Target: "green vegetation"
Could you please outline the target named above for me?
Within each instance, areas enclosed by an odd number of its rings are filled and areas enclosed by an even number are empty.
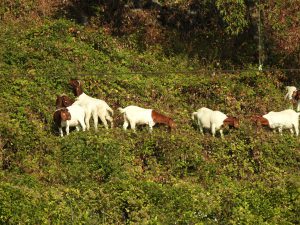
[[[300,202],[299,198],[300,182],[299,177],[300,139],[286,132],[281,136],[266,129],[257,129],[246,116],[274,110],[281,110],[290,106],[283,101],[285,73],[261,73],[252,71],[228,74],[224,73],[198,72],[200,62],[183,54],[167,54],[161,45],[151,45],[144,49],[140,48],[139,36],[117,37],[107,34],[103,28],[79,25],[66,19],[45,19],[36,22],[12,21],[1,21],[0,44],[0,210],[0,224],[299,224]],[[52,120],[55,104],[56,95],[64,93],[73,96],[67,81],[74,76],[83,80],[86,94],[105,100],[115,111],[114,117],[116,128],[105,130],[101,124],[97,133],[92,129],[86,132],[71,132],[69,136],[60,138]],[[123,120],[116,109],[131,104],[156,109],[174,118],[178,125],[177,130],[170,133],[165,126],[154,127],[153,133],[149,135],[147,127],[140,127],[137,133],[121,130]],[[211,137],[209,133],[201,137],[191,120],[191,113],[203,105],[241,118],[241,129],[225,131],[225,140]]]

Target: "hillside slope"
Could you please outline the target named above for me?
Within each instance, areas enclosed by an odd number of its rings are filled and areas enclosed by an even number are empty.
[[[281,136],[266,129],[258,129],[249,122],[248,116],[274,110],[284,110],[289,104],[283,101],[284,91],[281,81],[285,74],[258,73],[253,71],[230,74],[218,74],[212,77],[210,72],[190,72],[199,69],[196,62],[181,56],[165,57],[158,47],[146,52],[139,52],[132,43],[129,47],[122,41],[108,36],[102,31],[80,27],[63,19],[39,24],[7,25],[1,34],[0,53],[0,111],[1,115],[0,126],[1,167],[0,174],[0,222],[4,224],[28,223],[33,224],[189,224],[299,224],[299,183],[300,139],[286,132]],[[105,100],[115,111],[114,117],[116,128],[105,130],[101,124],[97,133],[92,129],[86,132],[72,132],[69,136],[60,138],[52,120],[55,104],[56,95],[65,93],[73,97],[68,82],[70,78],[78,78],[83,81],[86,94]],[[131,104],[155,109],[174,118],[178,125],[177,130],[171,133],[163,126],[156,127],[150,136],[147,127],[140,127],[136,133],[122,131],[122,118],[115,109]],[[213,139],[209,133],[201,137],[191,120],[191,113],[204,105],[240,117],[242,127],[237,130],[226,130],[224,141],[217,137]]]

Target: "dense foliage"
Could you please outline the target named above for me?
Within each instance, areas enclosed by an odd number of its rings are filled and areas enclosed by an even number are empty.
[[[69,18],[83,25],[87,25],[94,28],[103,27],[105,32],[123,38],[123,42],[129,47],[138,48],[141,52],[159,44],[166,55],[183,54],[198,59],[200,64],[206,66],[216,64],[225,69],[242,68],[249,64],[258,64],[258,57],[265,67],[298,68],[300,60],[300,35],[300,17],[299,13],[300,1],[296,0],[197,0],[116,0],[112,1],[94,0],[21,0],[17,1],[9,0],[3,0],[0,4],[0,20],[7,21],[25,20],[29,21],[47,18]],[[261,52],[258,55],[258,48]],[[259,39],[261,44],[259,47]]]
[[[258,73],[254,71],[229,74],[213,74],[205,72],[194,72],[199,63],[181,55],[167,57],[158,45],[142,52],[139,48],[124,46],[123,39],[113,38],[100,29],[80,26],[66,20],[62,19],[31,23],[6,23],[1,33],[0,54],[0,114],[0,224],[206,224],[298,224],[300,207],[299,196],[299,180],[300,140],[286,132],[281,136],[266,129],[256,129],[247,116],[272,110],[279,110],[289,107],[288,103],[283,101],[285,75],[280,73]],[[65,93],[73,96],[67,80],[72,77],[77,77],[84,81],[85,93],[105,100],[115,111],[116,128],[107,131],[101,126],[96,134],[93,129],[86,132],[72,132],[69,136],[60,138],[52,120],[57,94]],[[141,127],[136,134],[130,131],[125,132],[121,129],[122,119],[115,108],[132,104],[156,109],[174,118],[179,128],[171,133],[163,126],[155,127],[152,135],[148,135],[148,127]],[[208,106],[239,117],[242,122],[240,130],[226,130],[225,140],[209,135],[201,136],[190,119],[191,113],[202,106]]]

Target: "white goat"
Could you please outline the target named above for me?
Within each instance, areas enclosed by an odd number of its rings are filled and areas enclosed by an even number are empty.
[[[285,129],[289,129],[292,135],[293,133],[294,135],[294,130],[297,137],[299,134],[299,117],[300,113],[298,113],[291,109],[287,109],[279,112],[274,112],[272,111],[262,116],[256,116],[255,120],[261,124],[261,125],[268,126],[272,129],[278,129],[278,131],[282,136],[282,130]]]
[[[57,96],[56,102],[56,106],[57,108],[68,107],[73,105],[77,105],[83,108],[85,113],[85,121],[87,129],[88,131],[89,129],[89,121],[92,114],[94,118],[94,121],[98,122],[98,117],[96,108],[92,105],[94,104],[89,104],[84,107],[81,106],[79,101],[74,102],[74,100],[73,100],[66,95],[64,93],[63,95]]]
[[[65,127],[66,129],[66,135],[69,135],[69,127],[76,127],[77,132],[78,131],[80,130],[79,125],[81,126],[83,131],[85,131],[86,127],[85,122],[84,124],[85,113],[84,109],[81,106],[77,105],[73,105],[65,108],[61,108],[56,110],[53,116],[54,120],[58,127],[60,136],[62,137],[63,136],[63,132],[62,128]]]
[[[223,125],[228,125],[237,128],[239,127],[239,122],[237,118],[235,117],[230,117],[219,111],[214,111],[205,107],[203,107],[199,109],[198,108],[197,112],[192,113],[192,119],[195,120],[202,135],[203,133],[203,128],[207,128],[212,130],[211,131],[212,134],[215,138],[216,131],[220,130],[219,131],[222,139],[223,137],[224,139],[223,130]]]
[[[113,120],[111,116],[112,114],[113,116],[113,111],[105,101],[91,97],[85,94],[82,90],[82,86],[79,80],[71,80],[70,83],[73,88],[75,96],[77,96],[76,100],[74,104],[82,106],[85,110],[86,113],[85,122],[87,126],[87,129],[89,129],[89,121],[92,115],[93,117],[95,130],[97,130],[98,124],[98,116],[107,130],[108,128],[107,119],[110,123],[112,128],[113,126]]]
[[[297,91],[297,88],[294,86],[286,86],[285,88],[287,92],[284,98],[286,100],[292,100],[293,96],[292,98],[294,91]]]
[[[150,127],[150,132],[152,131],[152,127],[157,123],[160,123],[168,125],[171,129],[176,127],[174,121],[170,118],[166,116],[159,113],[152,109],[147,109],[136,106],[128,106],[125,108],[118,108],[119,111],[123,114],[124,114],[124,121],[123,128],[125,131],[130,123],[131,130],[132,128],[135,132],[135,129],[137,124],[146,124]]]
[[[84,107],[84,108],[86,112],[86,116],[85,120],[86,124],[88,124],[91,116],[92,114],[94,122],[95,130],[97,130],[98,122],[98,116],[107,130],[108,128],[107,119],[110,123],[112,128],[113,126],[113,120],[110,114],[113,115],[113,111],[105,101],[98,99],[93,98],[89,96],[84,93],[82,93],[76,100],[74,103]]]

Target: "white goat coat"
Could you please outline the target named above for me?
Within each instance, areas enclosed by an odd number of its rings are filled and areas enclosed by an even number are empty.
[[[84,93],[81,94],[81,95],[77,97],[75,102],[73,103],[84,107],[86,116],[85,118],[85,122],[87,126],[87,129],[89,129],[89,121],[92,115],[93,117],[95,130],[99,129],[98,128],[98,116],[99,116],[106,129],[108,129],[107,119],[111,124],[111,128],[113,125],[113,120],[109,113],[113,114],[113,111],[105,101],[99,99],[93,98],[89,96]]]
[[[292,100],[292,96],[294,91],[297,91],[297,88],[294,86],[286,86],[287,93],[286,94],[284,98],[287,100]]]
[[[198,126],[201,127],[199,126],[206,128],[210,128],[211,123],[210,122],[211,115],[213,111],[214,110],[209,109],[205,107],[201,107],[203,108],[197,110],[197,112],[193,113],[193,115],[192,119],[196,119]]]
[[[84,108],[78,105],[72,105],[68,107],[66,107],[71,115],[71,120],[61,121],[61,125],[59,128],[60,137],[61,136],[63,136],[63,132],[62,128],[65,127],[66,129],[66,134],[69,135],[69,127],[76,127],[77,132],[78,131],[80,130],[79,125],[81,126],[83,131],[85,131],[86,127],[84,120],[85,116],[85,112]]]
[[[217,130],[219,130],[220,133],[222,138],[223,138],[223,132],[222,125],[224,124],[224,120],[227,118],[228,118],[225,114],[219,111],[214,111],[205,107],[202,107],[192,114],[192,119],[196,121],[201,133],[203,134],[203,128],[206,128],[211,129],[211,132],[214,137],[215,135]]]
[[[267,114],[263,115],[263,117],[267,119],[269,123],[269,127],[272,129],[276,129],[277,128],[280,134],[282,134],[282,130],[285,129],[289,129],[292,134],[294,133],[294,129],[297,137],[299,134],[299,117],[300,113],[298,113],[291,109],[287,109],[279,112],[274,112],[272,111]]]
[[[127,106],[126,108],[122,109],[123,108],[118,108],[119,111],[123,114],[124,114],[124,121],[123,128],[125,131],[130,123],[130,125],[131,129],[135,130],[136,125],[142,124],[146,124],[149,125],[150,131],[152,131],[152,128],[155,124],[152,117],[152,109],[147,109],[136,106],[130,105],[132,106]]]

